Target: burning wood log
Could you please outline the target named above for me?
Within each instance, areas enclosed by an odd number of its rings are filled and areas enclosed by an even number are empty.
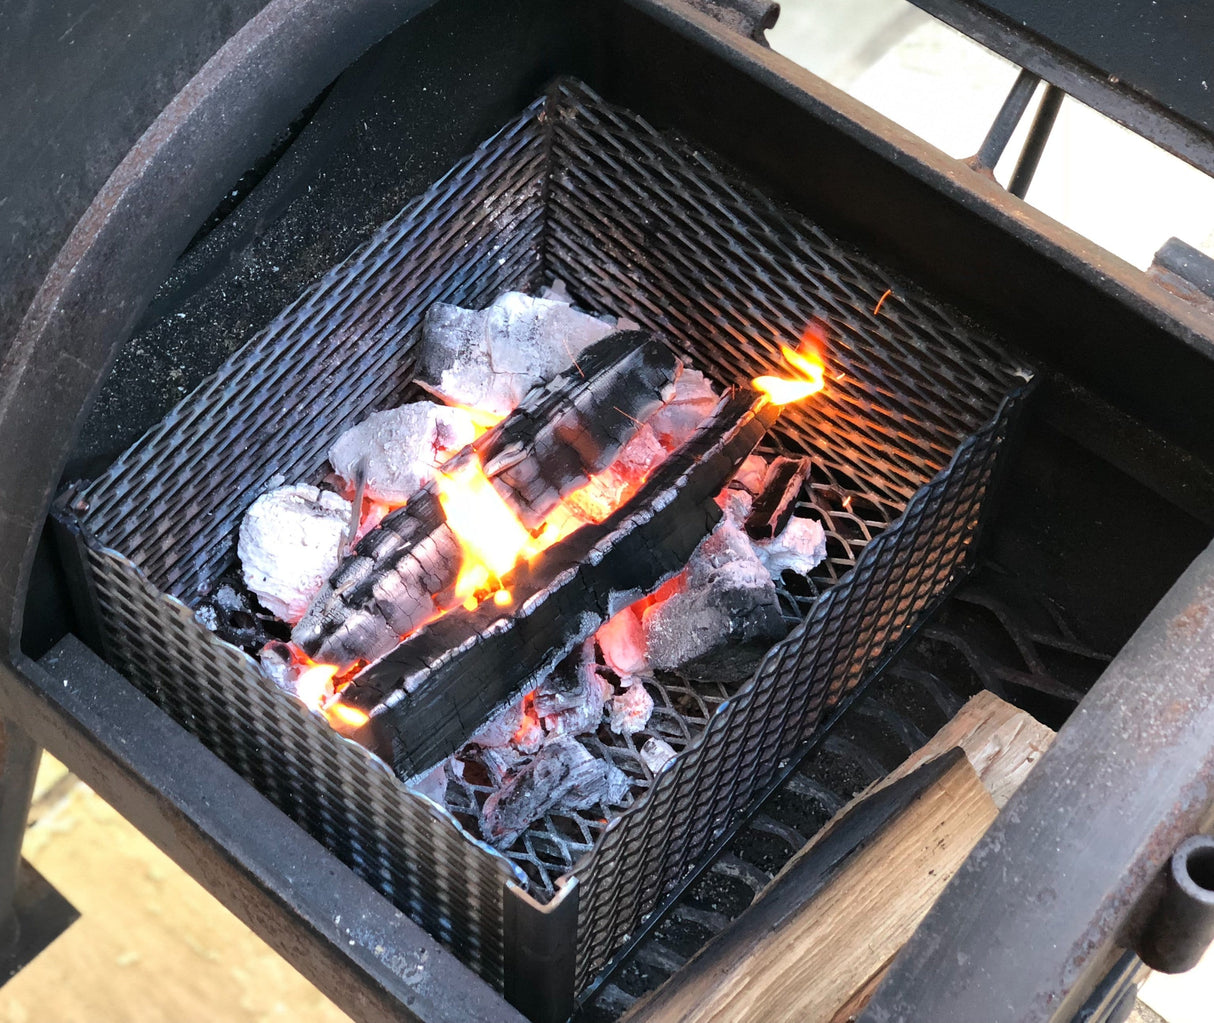
[[[586,525],[529,562],[523,562],[503,580],[513,597],[512,614],[488,600],[470,611],[459,609],[435,620],[358,675],[342,693],[339,703],[367,717],[361,726],[334,725],[387,760],[402,777],[414,777],[457,749],[500,705],[515,700],[612,614],[674,575],[722,515],[712,499],[778,416],[779,407],[750,390],[729,395],[692,437],[663,463],[630,501],[601,523]]]
[[[631,330],[606,337],[587,348],[578,364],[545,385],[535,388],[511,415],[444,464],[441,472],[448,477],[479,467],[503,499],[529,528],[537,528],[565,495],[588,483],[591,474],[606,467],[647,417],[667,398],[682,365],[653,335]],[[431,481],[403,507],[390,514],[360,541],[312,602],[292,633],[293,641],[313,659],[347,670],[359,661],[375,661],[440,611],[437,599],[455,583],[463,558],[461,545],[447,518],[438,481]]]
[[[496,428],[486,433],[474,444],[486,475],[529,530],[537,529],[562,498],[589,482],[590,476],[608,467],[646,419],[674,395],[673,385],[682,366],[674,355],[644,331],[619,332],[585,349],[571,369],[529,393],[524,403]]]

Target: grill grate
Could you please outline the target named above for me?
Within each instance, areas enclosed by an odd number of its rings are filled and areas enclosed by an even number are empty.
[[[1027,380],[963,319],[717,169],[706,156],[604,102],[579,83],[562,81],[325,276],[90,486],[60,503],[60,522],[79,543],[105,656],[158,703],[353,868],[500,988],[520,936],[505,933],[512,878],[541,900],[577,890],[575,987],[582,989],[617,946],[819,724],[829,708],[881,662],[966,568],[1000,449]],[[315,477],[330,441],[349,424],[409,394],[416,325],[435,300],[480,307],[506,288],[527,288],[559,275],[585,306],[628,316],[668,339],[690,363],[726,385],[778,367],[779,349],[815,318],[828,325],[828,389],[803,407],[785,410],[772,449],[810,455],[815,469],[800,510],[824,520],[829,556],[811,581],[784,587],[781,603],[794,628],[749,682],[731,691],[664,680],[652,691],[661,708],[651,726],[682,752],[653,779],[638,762],[638,741],[603,735],[588,740],[636,780],[630,805],[540,822],[505,857],[477,841],[454,817],[407,789],[263,678],[251,658],[219,642],[192,619],[188,607],[231,565],[237,524],[246,507],[275,480]],[[483,795],[465,787],[463,811]]]

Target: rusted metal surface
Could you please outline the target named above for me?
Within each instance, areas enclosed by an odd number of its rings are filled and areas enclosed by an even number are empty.
[[[862,1019],[867,1023],[892,1023],[910,1019],[1015,1021],[1064,1020],[1086,998],[1120,949],[1131,946],[1144,911],[1158,895],[1157,879],[1176,846],[1187,836],[1209,827],[1214,796],[1214,545],[1199,556],[1134,635],[1059,733],[1056,743],[981,842],[897,960]]]

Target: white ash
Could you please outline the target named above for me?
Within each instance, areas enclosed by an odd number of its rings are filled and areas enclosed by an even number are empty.
[[[434,304],[426,314],[418,347],[417,382],[447,402],[502,415],[511,412],[531,388],[563,371],[587,345],[611,333],[613,326],[562,303],[508,291],[483,310],[467,310],[448,304]]]
[[[410,783],[410,787],[442,807],[445,803],[447,784],[447,762],[443,762]]]
[[[477,432],[473,415],[467,410],[421,401],[385,411],[377,412],[342,434],[329,450],[328,458],[335,471],[353,488],[360,463],[365,474],[365,496],[373,501],[400,504],[405,502],[434,477],[436,467],[476,438]]]
[[[610,709],[609,726],[614,733],[627,736],[642,731],[647,725],[654,709],[654,701],[641,679],[634,676],[628,680],[623,691],[612,699]]]
[[[595,730],[602,719],[604,706],[613,693],[613,687],[600,673],[594,661],[594,640],[586,641],[576,658],[569,658],[540,685],[535,692],[533,706],[535,713],[541,720],[548,736],[584,734]]]
[[[659,737],[654,736],[647,739],[640,749],[639,754],[641,759],[651,773],[655,775],[671,760],[676,756],[676,752],[671,745]]]
[[[652,669],[679,670],[693,677],[734,682],[744,676],[758,651],[781,637],[785,632],[772,579],[745,534],[724,519],[693,553],[684,577],[684,589],[644,612],[647,659]]]
[[[218,615],[215,608],[207,603],[195,610],[194,615],[195,620],[209,631],[215,632],[219,625]]]
[[[644,423],[621,449],[610,469],[639,478],[646,478],[666,457],[667,453],[650,423]]]
[[[759,559],[764,565],[773,579],[777,579],[785,569],[805,576],[826,558],[826,540],[824,528],[817,520],[794,516],[789,521],[784,530],[771,540],[751,543]]]
[[[245,583],[267,609],[284,622],[294,624],[302,618],[310,603],[339,564],[341,545],[351,512],[351,503],[336,494],[305,485],[280,488],[261,495],[246,512],[239,531],[238,553]]]
[[[542,287],[539,298],[556,302],[569,306],[573,306],[573,300],[563,279],[555,278],[551,284]],[[627,317],[616,317],[605,314],[594,314],[597,318],[610,325],[614,330],[623,331],[640,329],[640,325]]]
[[[469,740],[469,744],[487,748],[506,747],[523,725],[527,715],[526,698],[524,697],[505,705],[492,716]]]
[[[720,397],[709,379],[697,370],[685,368],[677,378],[673,397],[647,421],[666,450],[673,450],[689,438],[716,406]]]
[[[509,846],[536,820],[548,813],[586,808],[601,803],[620,803],[630,790],[627,776],[609,761],[595,757],[573,737],[559,736],[547,743],[539,753],[509,778],[502,787],[489,796],[482,810],[482,831],[487,840],[500,847]]]
[[[752,454],[745,459],[731,482],[731,486],[739,487],[747,492],[753,497],[757,497],[762,490],[769,467],[768,461],[761,455]]]
[[[542,748],[547,740],[547,736],[542,723],[536,716],[524,713],[520,727],[512,737],[510,745],[515,749],[524,754],[534,754]]]

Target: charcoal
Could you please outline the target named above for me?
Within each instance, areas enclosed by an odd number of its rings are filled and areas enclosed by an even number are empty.
[[[826,541],[824,529],[818,521],[794,515],[778,536],[769,541],[753,544],[755,553],[765,566],[773,579],[778,579],[783,571],[790,570],[804,577],[826,557]]]
[[[621,693],[612,699],[609,714],[609,728],[615,733],[626,736],[635,734],[646,727],[654,709],[654,700],[639,677],[632,677]]]
[[[506,747],[523,726],[527,713],[526,699],[524,697],[504,705],[470,737],[469,744],[485,748],[493,748]]]
[[[372,660],[390,651],[403,636],[417,629],[437,613],[435,596],[453,585],[462,559],[459,543],[448,526],[437,496],[427,488],[407,504],[388,515],[379,526],[364,536],[330,578],[293,631],[292,640],[313,659],[347,670],[360,660]]]
[[[664,740],[655,736],[650,736],[642,746],[639,753],[641,759],[650,772],[656,775],[666,764],[676,756],[676,752],[672,746]]]
[[[651,668],[671,670],[695,680],[731,683],[745,680],[770,646],[787,633],[772,580],[744,533],[725,521],[697,549],[688,563],[685,590],[646,610],[644,617],[648,660]]]
[[[329,460],[335,471],[353,487],[358,465],[362,464],[365,475],[365,494],[370,500],[392,504],[403,504],[434,477],[436,468],[475,439],[477,430],[473,417],[468,411],[423,401],[375,413],[342,434],[329,450]]]
[[[601,523],[584,526],[531,560],[521,562],[502,581],[515,598],[509,610],[484,600],[474,610],[456,609],[431,622],[353,678],[339,699],[369,715],[367,724],[344,732],[374,751],[406,778],[427,769],[462,745],[467,735],[501,707],[535,686],[570,650],[593,634],[605,618],[654,589],[681,570],[697,544],[721,518],[712,499],[778,416],[780,409],[748,390],[724,398],[716,412],[684,446],[666,460],[631,500]]]
[[[535,711],[542,719],[549,735],[577,735],[594,731],[602,720],[604,706],[613,693],[612,685],[601,676],[593,658],[594,640],[588,640],[539,686],[535,694]]]
[[[791,519],[795,505],[810,471],[810,460],[806,457],[794,458],[778,457],[770,463],[761,490],[756,497],[745,523],[745,530],[752,540],[761,541],[770,540],[783,531]]]
[[[612,332],[613,326],[571,308],[569,304],[512,292],[501,295],[485,310],[475,311],[439,303],[427,311],[417,352],[416,381],[448,403],[505,415],[512,411],[533,387],[549,380],[576,359],[587,346]]]
[[[473,744],[465,745],[453,758],[443,763],[455,769],[466,781],[478,783],[486,787],[499,788],[506,780],[508,776],[518,771],[527,757],[508,744],[494,747],[483,747]],[[484,777],[478,777],[478,771]]]
[[[342,541],[351,513],[350,503],[338,495],[305,485],[296,485],[272,490],[258,497],[245,514],[239,530],[238,554],[246,584],[267,609],[283,621],[293,624],[299,621],[328,578],[338,566]]]
[[[534,822],[552,810],[585,808],[600,803],[619,803],[628,792],[628,781],[623,772],[605,760],[597,758],[576,740],[568,736],[560,736],[551,740],[526,764],[487,799],[482,811],[482,831],[487,840],[501,848],[508,847]]]
[[[653,336],[640,331],[614,333],[583,350],[576,363],[547,384],[534,388],[513,414],[474,443],[486,475],[529,530],[538,528],[563,497],[584,486],[592,475],[608,467],[642,424],[671,397],[681,366],[677,358]]]

